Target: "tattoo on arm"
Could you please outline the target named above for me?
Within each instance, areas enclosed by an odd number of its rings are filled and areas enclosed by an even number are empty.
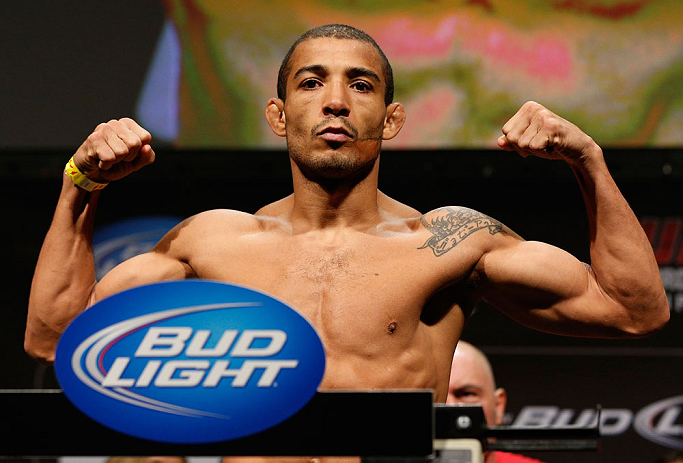
[[[501,232],[506,233],[501,223],[492,218],[473,210],[466,208],[457,208],[445,207],[434,212],[434,217],[427,221],[423,215],[420,220],[423,226],[433,234],[419,249],[431,248],[435,256],[439,257],[447,252],[473,233],[479,230],[487,229],[491,235]]]

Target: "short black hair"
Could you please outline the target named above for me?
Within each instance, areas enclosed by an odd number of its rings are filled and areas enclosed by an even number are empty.
[[[330,38],[359,40],[371,44],[378,52],[381,58],[384,77],[386,85],[384,98],[386,106],[392,103],[394,94],[393,71],[391,66],[387,58],[384,53],[374,40],[369,35],[362,31],[351,26],[339,24],[329,24],[314,28],[306,32],[297,39],[290,48],[284,58],[279,69],[277,85],[277,96],[284,101],[286,97],[286,83],[288,76],[291,71],[291,56],[298,45],[305,40],[317,38]]]

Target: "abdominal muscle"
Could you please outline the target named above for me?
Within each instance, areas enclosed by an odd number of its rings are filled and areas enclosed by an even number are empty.
[[[392,339],[394,335],[388,334],[382,336],[389,339],[379,339],[374,342],[369,339],[367,348],[351,352],[343,348],[336,349],[334,343],[326,343],[326,371],[319,390],[352,389],[360,390],[367,389],[438,389],[442,381],[442,389],[446,390],[447,378],[440,382],[435,355],[440,355],[431,350],[430,345],[415,335],[407,347],[402,345],[406,340]]]
[[[445,368],[448,373],[453,351],[441,352],[438,333],[439,326],[425,326],[420,321],[415,333],[402,332],[406,339],[400,339],[398,332],[383,334],[386,339],[369,340],[362,351],[354,342],[343,344],[332,339],[324,343],[326,351],[326,371],[319,390],[341,390],[396,389],[435,389],[434,401],[444,402],[447,390],[448,374],[440,373]],[[222,463],[361,463],[361,457],[309,457],[225,457]],[[443,366],[444,358],[449,365]],[[325,331],[321,335],[325,341]]]

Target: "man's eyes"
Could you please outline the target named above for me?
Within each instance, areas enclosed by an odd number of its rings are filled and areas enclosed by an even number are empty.
[[[473,391],[469,391],[465,390],[467,391],[459,391],[455,392],[455,396],[459,398],[465,399],[466,398],[477,398],[478,396],[479,395],[475,392]]]
[[[312,89],[317,87],[321,85],[320,82],[315,79],[307,79],[302,82],[301,85],[302,88]]]
[[[372,86],[371,85],[364,81],[357,81],[352,84],[352,87],[358,90],[363,92],[367,92],[372,90]]]
[[[368,83],[364,81],[356,81],[351,84],[351,88],[361,92],[367,92],[371,91],[373,87]],[[308,89],[313,89],[322,86],[322,82],[317,79],[305,79],[300,85],[301,88]]]

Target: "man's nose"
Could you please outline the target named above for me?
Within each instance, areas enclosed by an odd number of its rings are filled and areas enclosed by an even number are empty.
[[[346,90],[343,84],[338,82],[328,85],[323,107],[323,112],[325,116],[332,115],[339,117],[342,116],[348,116],[350,112],[350,107]]]

